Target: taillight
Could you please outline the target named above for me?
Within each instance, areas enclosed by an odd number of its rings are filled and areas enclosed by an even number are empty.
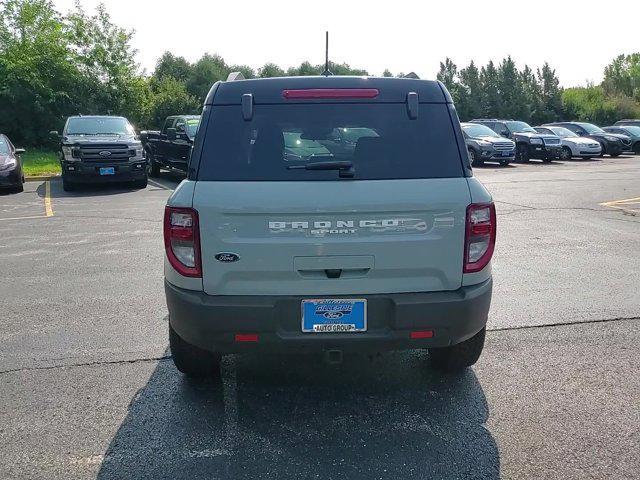
[[[285,99],[338,99],[361,98],[374,98],[378,96],[380,90],[372,88],[342,88],[340,89],[311,89],[283,90],[282,94]]]
[[[197,211],[191,208],[176,208],[167,206],[165,209],[164,222],[164,238],[166,254],[170,263],[177,272],[184,276],[191,277],[202,277],[198,215]]]
[[[488,204],[472,204],[467,207],[466,216],[466,228],[464,258],[464,273],[470,273],[477,272],[483,269],[490,261],[494,251],[496,238],[496,213],[494,203]]]

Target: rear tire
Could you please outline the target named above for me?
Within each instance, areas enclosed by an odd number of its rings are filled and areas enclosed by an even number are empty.
[[[160,174],[160,167],[155,160],[153,154],[150,150],[146,150],[148,165],[147,172],[149,177],[158,177]]]
[[[144,179],[135,181],[133,183],[134,188],[139,189],[143,189],[147,187],[148,183],[148,179],[145,177]]]
[[[467,340],[458,344],[446,347],[428,349],[432,366],[437,369],[442,371],[453,372],[462,370],[475,364],[481,355],[484,346],[486,331],[485,327],[482,330]]]
[[[219,377],[220,373],[220,369],[221,355],[206,351],[188,343],[179,336],[171,326],[169,328],[169,341],[173,362],[177,369],[188,377],[193,378]]]
[[[24,191],[24,180],[25,182],[24,176],[22,176],[18,183],[18,184],[15,188],[15,192],[18,193],[20,193]]]
[[[517,147],[517,150],[516,157],[518,161],[524,163],[528,163],[530,160],[530,156],[529,149],[528,145],[522,144]]]

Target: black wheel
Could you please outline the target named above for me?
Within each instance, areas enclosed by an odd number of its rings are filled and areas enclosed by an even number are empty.
[[[135,181],[133,183],[133,187],[137,189],[143,189],[147,187],[148,183],[148,179],[146,176],[144,179]]]
[[[607,153],[605,143],[601,144],[601,151],[599,155],[599,157],[602,157]]]
[[[22,176],[18,183],[18,184],[15,188],[15,192],[18,193],[20,193],[24,191],[24,183],[25,181],[24,176]]]
[[[74,184],[69,181],[63,176],[62,178],[63,190],[66,192],[70,192],[75,190],[76,189],[75,184]]]
[[[572,157],[572,152],[570,148],[566,146],[563,146],[560,155],[560,159],[563,160],[570,160]]]
[[[634,154],[638,155],[639,153],[640,155],[640,142],[636,142],[633,146],[632,151],[633,149]]]
[[[479,358],[483,350],[486,332],[486,327],[468,340],[452,346],[428,349],[432,366],[437,369],[450,372],[462,370],[475,364]]]
[[[523,163],[528,163],[530,160],[530,156],[529,147],[526,145],[522,144],[518,146],[516,155],[518,160],[519,161]]]
[[[472,148],[469,148],[468,152],[469,154],[469,158],[472,166],[480,166],[484,164],[482,160],[477,158],[477,154],[475,152]]]
[[[188,377],[196,378],[215,377],[220,375],[220,367],[221,355],[206,351],[199,348],[186,342],[176,332],[170,325],[169,330],[169,342],[173,361],[177,369]]]
[[[160,167],[156,161],[154,156],[152,152],[148,149],[146,150],[147,160],[147,172],[148,176],[153,177],[158,177],[160,174]]]

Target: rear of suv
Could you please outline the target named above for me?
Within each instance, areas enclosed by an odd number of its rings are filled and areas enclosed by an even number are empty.
[[[325,352],[334,360],[347,351],[376,352],[392,349],[429,349],[432,365],[445,370],[462,369],[476,362],[482,350],[492,291],[491,262],[496,236],[496,215],[491,196],[472,174],[460,125],[451,97],[441,83],[412,79],[345,77],[299,77],[216,82],[207,97],[186,178],[167,201],[164,220],[165,258],[165,289],[170,321],[170,344],[176,368],[191,377],[217,374],[221,355],[242,352]]]

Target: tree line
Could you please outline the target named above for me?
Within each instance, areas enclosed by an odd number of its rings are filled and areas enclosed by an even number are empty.
[[[513,59],[509,56],[496,65],[492,60],[479,68],[473,61],[461,70],[448,58],[441,62],[437,78],[445,84],[451,93],[461,119],[468,120],[479,117],[511,118],[537,124],[561,120],[579,120],[602,124],[610,124],[622,118],[640,118],[640,52],[629,55],[621,55],[605,68],[603,84],[563,89],[554,69],[547,62],[535,71],[526,64],[523,69],[518,69]]]
[[[210,87],[216,80],[224,80],[231,71],[241,71],[246,78],[306,75],[318,75],[324,71],[324,66],[305,62],[285,70],[272,62],[255,69],[246,65],[228,64],[220,55],[206,54],[193,63],[168,51],[164,53],[151,74],[141,71],[136,61],[137,53],[131,44],[133,33],[114,24],[103,4],[92,13],[86,13],[78,2],[68,14],[58,13],[50,0],[0,0],[0,130],[21,145],[45,145],[49,140],[47,132],[53,129],[60,130],[66,117],[77,114],[114,114],[126,116],[139,128],[158,128],[166,116],[178,113],[198,113]],[[535,71],[527,66],[520,70],[511,57],[479,67],[473,62],[460,70],[448,57],[441,65],[438,77],[451,91],[462,120],[480,116],[516,118],[535,123],[564,119],[576,119],[608,124],[622,117],[640,117],[640,53],[617,57],[605,70],[603,84],[563,89],[552,67],[546,64]],[[368,75],[369,71],[331,62],[330,69],[335,75]],[[405,76],[385,69],[383,76]]]

